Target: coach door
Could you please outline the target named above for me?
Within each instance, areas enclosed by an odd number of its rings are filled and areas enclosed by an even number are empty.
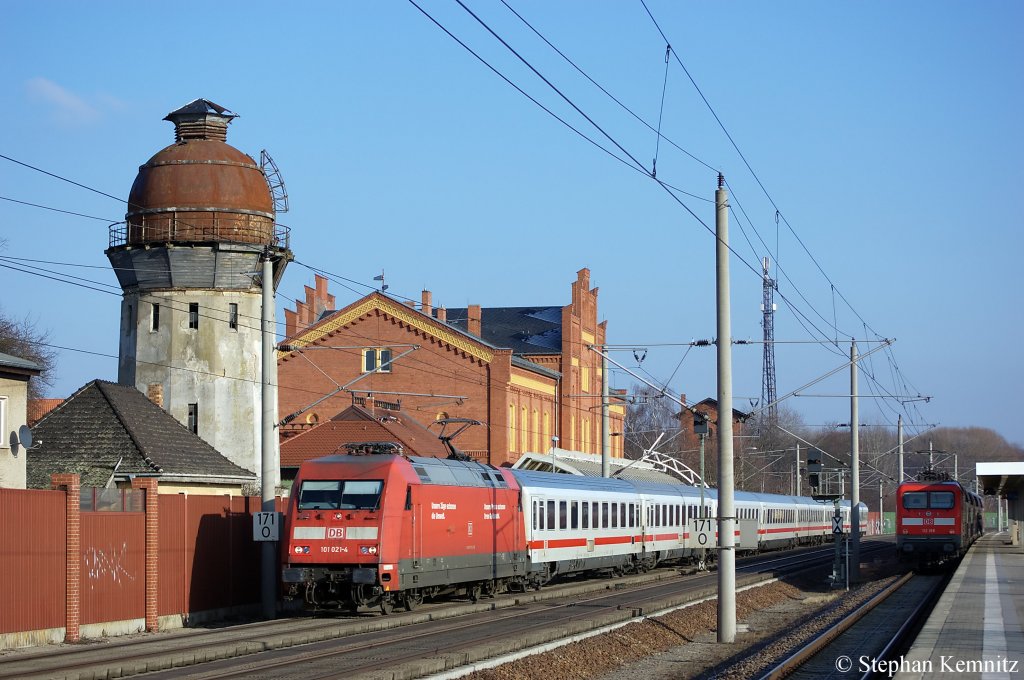
[[[546,543],[545,539],[546,535],[545,529],[547,520],[546,513],[546,499],[542,496],[534,496],[531,501],[532,505],[531,512],[531,521],[529,529],[529,539],[528,544],[531,549],[531,553],[534,562],[538,561],[537,556],[544,551],[546,547]]]

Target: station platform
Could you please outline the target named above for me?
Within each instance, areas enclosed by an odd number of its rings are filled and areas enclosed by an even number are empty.
[[[902,657],[899,671],[892,676],[903,680],[918,679],[1024,679],[1024,632],[1020,626],[1024,621],[1024,554],[1019,546],[1010,545],[1010,535],[1006,531],[985,535],[975,543],[961,562],[947,588],[908,652]]]

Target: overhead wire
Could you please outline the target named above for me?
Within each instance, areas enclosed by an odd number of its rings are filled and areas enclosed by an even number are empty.
[[[513,48],[486,23],[467,7],[459,0],[455,1],[496,39],[503,45],[536,75],[543,81],[553,90],[575,110],[594,126],[597,130],[614,144],[618,148],[630,158],[636,168],[643,168],[643,164],[640,162],[620,144],[605,130],[599,125],[578,106],[567,97],[564,93],[542,74],[527,60]],[[451,33],[447,28],[442,25],[412,0],[409,1],[430,20],[453,39],[486,65],[510,85],[536,103],[541,106],[541,108],[561,121],[562,119],[550,111],[550,109],[539,104],[535,98],[525,93],[522,89],[494,67],[484,60],[474,51],[466,46],[465,43]],[[709,226],[676,196],[673,193],[662,181],[657,179],[652,173],[647,173],[666,190],[668,194],[683,207],[701,224],[710,232],[714,233]],[[730,139],[737,151],[742,157],[742,154],[735,142],[728,133],[721,121],[708,102],[685,67],[678,55],[675,56],[676,60],[696,87],[707,105],[711,110],[726,134]],[[741,256],[731,247],[729,249],[736,255],[740,262],[744,264],[756,275],[760,278],[762,276],[761,272]],[[818,337],[827,338],[829,335],[822,333],[810,319],[805,315],[801,314],[804,320],[799,322],[807,329],[805,324],[811,325],[818,333]],[[570,128],[608,153],[607,149],[595,143],[588,137],[569,125]],[[819,317],[824,318],[809,301],[805,300],[808,305]],[[660,32],[660,27],[645,5],[646,9]],[[777,215],[781,215],[781,213],[772,201],[773,206],[776,210]],[[748,169],[754,174],[752,169],[744,157],[744,162],[748,165]],[[662,31],[662,36],[666,43],[670,43]],[[815,259],[815,265],[821,270],[820,264]],[[833,322],[832,325],[838,335],[838,329]],[[801,296],[804,296],[795,285],[794,287]],[[814,257],[804,246],[809,256]],[[832,344],[838,344],[838,338]],[[792,227],[787,223],[787,225],[792,231]],[[832,281],[826,276],[826,280]],[[761,184],[759,178],[757,183]],[[765,190],[762,183],[762,190]],[[548,42],[547,39],[541,38]]]
[[[635,158],[623,147],[616,141],[595,122],[586,114],[570,100],[556,87],[534,68],[513,49],[499,36],[492,30],[481,20],[467,7],[461,2],[458,3],[468,12],[491,33],[494,37],[500,41],[518,57],[519,57],[521,61],[534,71],[534,73],[544,80],[548,85],[562,96],[576,111],[582,115],[596,128],[617,147],[631,159],[635,165],[635,167],[626,162],[622,159],[616,156],[599,144],[598,144],[581,132],[575,129],[575,128],[564,121],[529,95],[503,75],[478,56],[476,53],[469,49],[465,44],[452,34],[444,27],[442,26],[428,14],[425,12],[417,5],[413,2],[412,4],[423,13],[443,30],[447,33],[455,40],[472,53],[493,71],[498,75],[504,79],[512,86],[514,87],[537,104],[546,110],[550,114],[588,141],[597,146],[613,157],[622,162],[626,163],[627,166],[638,170],[645,170],[642,163],[641,163]],[[29,164],[17,160],[4,155],[0,154],[0,158],[2,158],[50,176],[63,181],[68,182],[72,184],[107,197],[113,198],[120,201],[123,200],[109,194],[105,192],[100,191],[93,188],[66,178],[60,176]],[[706,104],[712,112],[716,119],[722,127],[724,131],[746,164],[761,186],[767,195],[767,192],[763,185],[753,172],[753,171],[749,164],[743,156],[735,142],[728,133],[721,121],[716,114],[710,104],[699,89],[696,84],[692,77],[686,69],[685,65],[682,62],[678,55],[676,55],[676,60],[686,73],[688,77],[697,89],[701,96],[704,100]],[[681,191],[662,181],[655,178],[662,187],[666,189],[671,196],[684,207],[689,211],[689,208],[683,204],[679,198],[673,194],[673,191]],[[745,261],[745,259],[741,257],[734,251],[733,251],[737,256],[743,262],[756,274],[759,274],[754,267],[750,263]],[[644,6],[650,16],[652,20],[658,28],[659,32],[661,32],[660,26],[657,26],[657,22],[654,18],[650,11],[644,4]],[[46,206],[40,206],[33,204],[29,204],[25,202],[20,202],[28,205],[32,205],[35,207],[41,207],[47,209],[52,209]],[[708,225],[704,224],[702,220],[694,214],[694,218],[695,217],[710,231]],[[673,50],[669,49],[666,52],[666,59]],[[845,299],[840,292],[840,296],[849,307],[849,302],[845,300]],[[658,133],[658,137],[660,141],[662,136],[659,128]],[[86,217],[91,217],[94,219],[104,219],[102,218],[96,218],[91,216],[85,215],[80,215]],[[709,168],[711,167],[704,163],[698,159],[694,159],[697,160]],[[690,196],[695,196],[694,194],[690,194],[686,192],[681,192]],[[820,263],[819,265],[816,260],[815,263],[821,271]],[[651,173],[644,172],[646,174],[653,175],[653,167]],[[777,208],[776,209],[777,220],[778,218],[779,212]],[[792,226],[787,222],[787,226],[792,230]],[[822,274],[825,275],[827,280],[829,280],[827,276],[822,269]],[[702,197],[696,197],[702,200],[709,200]],[[53,209],[61,212],[70,212],[68,211],[62,211],[58,209]],[[314,269],[308,265],[302,265],[312,269]],[[811,255],[808,250],[808,255],[810,255],[813,260],[813,255]],[[814,309],[813,305],[810,305],[811,309]],[[665,37],[663,31],[661,36]],[[356,291],[350,288],[354,293],[358,291]],[[869,327],[866,323],[865,321],[865,327]],[[508,7],[507,3],[503,3]],[[666,72],[666,80],[667,78],[667,70]],[[774,207],[774,203],[772,200],[772,204]],[[78,215],[77,213],[69,213]],[[753,251],[753,247],[751,243],[751,247]],[[666,38],[666,44],[667,42],[667,36]],[[793,236],[796,236],[795,232]],[[803,245],[802,241],[800,245]],[[359,285],[365,285],[364,283]],[[837,333],[838,331],[837,327],[836,329]],[[785,221],[784,215],[783,220]],[[33,273],[31,272],[25,272],[28,273]],[[411,298],[405,298],[408,299],[413,299]],[[582,70],[578,69],[580,70],[582,74]],[[797,236],[798,240],[800,238]],[[806,251],[806,246],[804,246]],[[519,16],[517,12],[517,16]],[[691,214],[693,214],[691,210]],[[749,243],[749,237],[748,240]]]

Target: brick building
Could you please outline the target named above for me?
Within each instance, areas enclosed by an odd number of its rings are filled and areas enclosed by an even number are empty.
[[[443,417],[473,418],[483,424],[465,431],[455,444],[473,457],[497,465],[513,463],[522,453],[548,451],[555,436],[560,447],[599,454],[601,445],[601,356],[587,348],[605,343],[606,322],[597,323],[597,289],[589,288],[589,269],[581,269],[571,287],[570,303],[564,306],[484,308],[474,304],[465,309],[433,309],[431,292],[424,290],[420,305],[401,303],[377,291],[337,311],[320,276],[314,288],[306,288],[306,299],[285,312],[288,338],[279,354],[279,415],[290,422],[282,428],[282,436],[330,418],[352,404],[354,397],[400,403],[401,409],[425,426]],[[611,432],[623,432],[624,407],[611,406]],[[612,437],[612,456],[622,456],[622,437]]]
[[[705,450],[717,450],[718,441],[719,415],[718,403],[717,399],[708,397],[692,406],[692,409],[685,409],[678,414],[681,429],[680,442],[680,449],[685,451],[696,450],[699,445],[699,436],[694,433],[694,425],[698,413],[708,420],[708,432],[705,442]],[[743,436],[743,426],[750,414],[733,408],[733,433],[734,439]]]

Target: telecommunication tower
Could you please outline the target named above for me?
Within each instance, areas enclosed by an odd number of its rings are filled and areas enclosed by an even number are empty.
[[[770,423],[774,424],[777,419],[777,407],[775,403],[777,398],[776,383],[773,316],[777,308],[774,302],[774,294],[775,282],[769,275],[770,260],[767,256],[762,259],[763,271],[763,301],[761,307],[763,315],[763,374],[761,400],[763,405],[767,405],[767,416]]]

